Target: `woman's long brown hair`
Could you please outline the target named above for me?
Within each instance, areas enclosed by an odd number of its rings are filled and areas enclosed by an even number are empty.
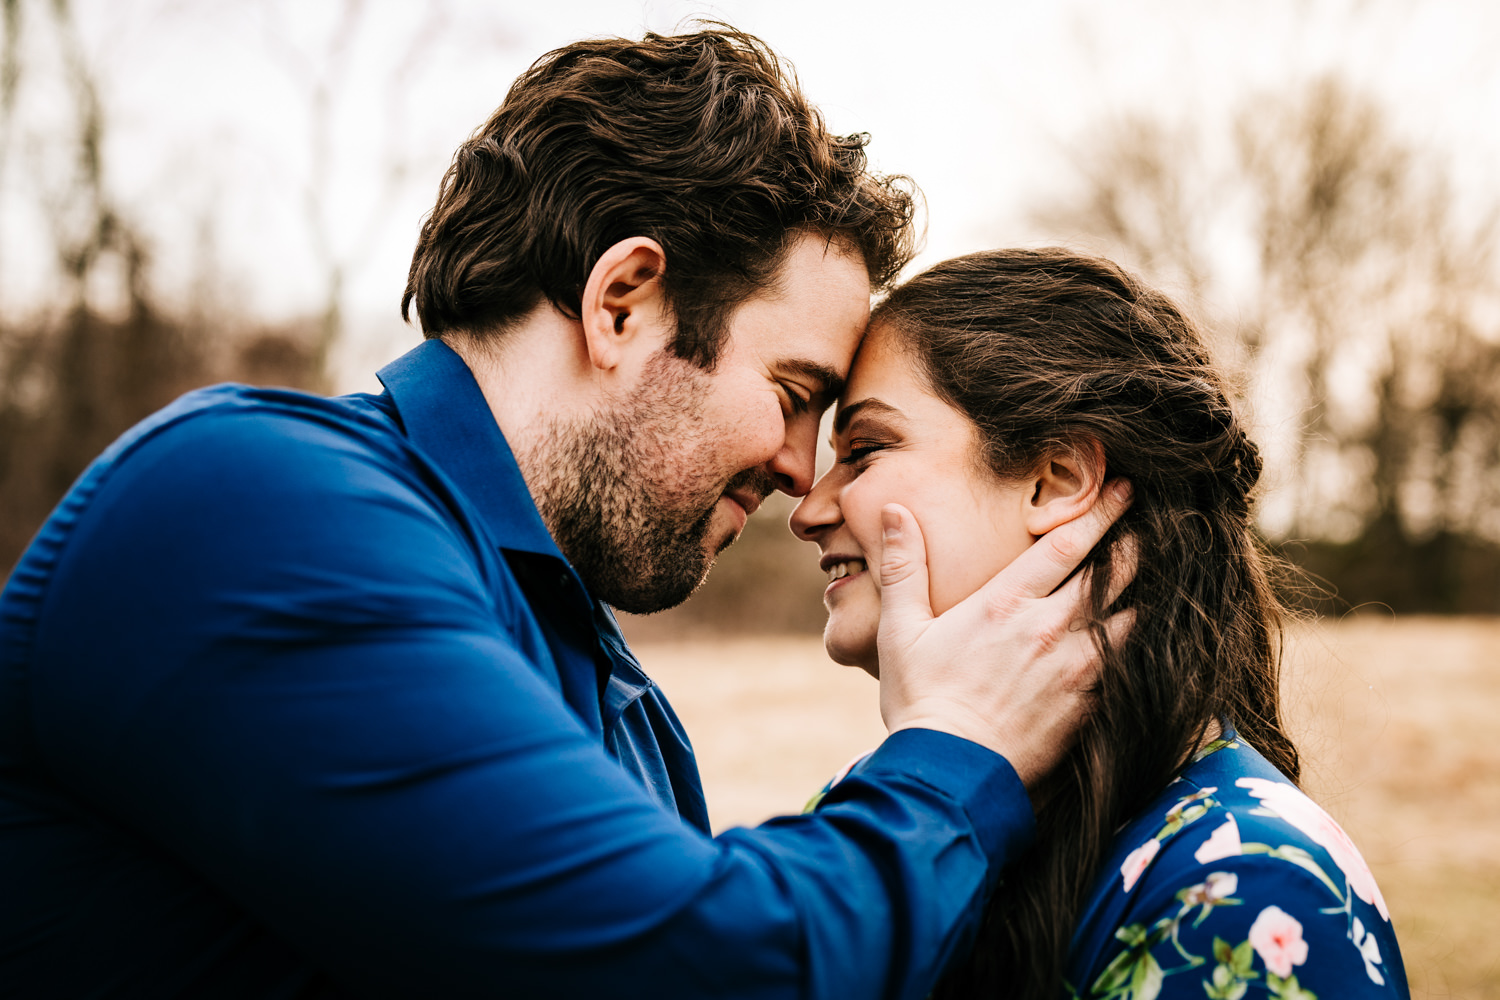
[[[1292,780],[1299,776],[1298,753],[1283,728],[1278,703],[1278,664],[1283,613],[1267,577],[1270,564],[1252,528],[1252,492],[1262,470],[1258,450],[1245,435],[1197,331],[1175,304],[1108,261],[1056,249],[981,252],[941,263],[895,290],[871,317],[909,350],[935,394],[968,416],[979,429],[983,464],[1003,479],[1026,477],[1054,455],[1102,446],[1108,476],[1128,476],[1136,490],[1133,506],[1090,557],[1092,631],[1104,655],[1096,705],[1075,746],[1049,780],[1030,855],[1011,866],[993,899],[973,955],[950,969],[935,998],[1053,998],[1060,995],[1069,944],[1081,907],[1117,828],[1150,801],[1183,769],[1215,720],[1224,719]],[[1114,607],[1106,607],[1108,570],[1128,533],[1141,553],[1134,581]],[[1120,645],[1110,644],[1101,624],[1122,606],[1135,609],[1135,624]]]

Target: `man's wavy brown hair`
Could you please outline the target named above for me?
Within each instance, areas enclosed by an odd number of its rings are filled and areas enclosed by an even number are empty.
[[[792,69],[756,37],[713,23],[693,34],[581,41],[547,53],[515,81],[501,107],[459,148],[443,180],[435,207],[423,224],[402,303],[403,318],[413,304],[427,338],[458,331],[481,340],[498,337],[544,299],[576,318],[589,271],[606,248],[633,235],[651,237],[665,250],[663,288],[678,324],[673,353],[711,369],[723,345],[733,308],[772,283],[795,237],[810,231],[862,256],[874,288],[887,286],[913,253],[913,187],[905,177],[876,177],[867,168],[866,135],[834,136],[801,92]]]

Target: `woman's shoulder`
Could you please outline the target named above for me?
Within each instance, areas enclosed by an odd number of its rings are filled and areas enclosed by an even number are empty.
[[[1407,996],[1404,971],[1384,899],[1358,850],[1337,823],[1253,749],[1233,735],[1211,746],[1159,797],[1119,831],[1081,914],[1070,957],[1070,979],[1076,996],[1122,998],[1188,996],[1238,998],[1253,984],[1277,997]]]

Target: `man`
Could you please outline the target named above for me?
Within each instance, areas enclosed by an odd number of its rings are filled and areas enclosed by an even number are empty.
[[[278,390],[220,387],[189,395],[125,435],[84,475],[38,535],[0,597],[0,983],[6,996],[273,997],[391,996],[922,997],[968,933],[1001,865],[1023,849],[1032,827],[1025,787],[1055,760],[1078,717],[1092,651],[1085,631],[1068,631],[1077,584],[1045,600],[1108,523],[1103,513],[1040,546],[978,598],[935,621],[927,612],[919,529],[893,509],[884,565],[883,708],[892,734],[860,776],[841,783],[814,814],[712,838],[692,753],[670,708],[625,647],[608,607],[652,611],[683,601],[768,492],[809,489],[818,416],[840,389],[867,315],[869,290],[891,279],[910,253],[910,197],[866,173],[860,140],[832,138],[762,43],[729,30],[575,44],[539,60],[456,156],[417,247],[406,295],[430,340],[381,372],[385,394],[324,400]]]

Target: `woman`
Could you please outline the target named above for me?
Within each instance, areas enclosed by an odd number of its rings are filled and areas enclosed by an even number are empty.
[[[951,968],[936,997],[1236,998],[1252,994],[1287,998],[1406,997],[1405,972],[1383,899],[1358,852],[1328,815],[1294,787],[1300,765],[1278,707],[1277,664],[1282,617],[1252,527],[1252,496],[1262,466],[1192,325],[1172,303],[1108,262],[1054,250],[977,253],[938,265],[898,289],[876,309],[833,425],[837,462],[804,499],[791,519],[794,531],[819,545],[828,573],[826,646],[833,659],[878,673],[879,561],[882,505],[899,502],[914,514],[926,540],[933,610],[939,614],[973,592],[1039,535],[1089,509],[1108,475],[1132,480],[1135,503],[1090,560],[1092,630],[1105,655],[1097,707],[1065,762],[1036,795],[1038,835],[1030,857],[1006,873],[972,956]],[[1139,553],[1135,580],[1111,608],[1106,581],[1128,535]],[[1136,624],[1115,644],[1102,624],[1123,606],[1133,610]]]

